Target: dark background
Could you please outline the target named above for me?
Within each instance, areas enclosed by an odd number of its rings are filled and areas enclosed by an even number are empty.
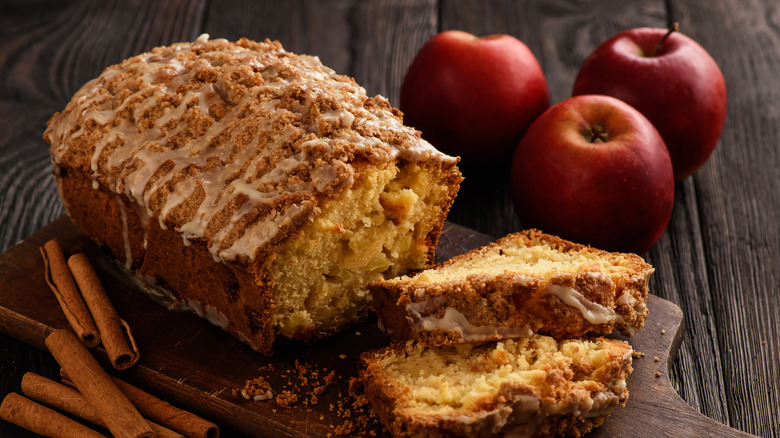
[[[420,46],[438,31],[457,28],[479,35],[508,32],[525,42],[537,56],[547,78],[553,104],[568,97],[579,65],[598,44],[621,30],[641,26],[665,27],[679,20],[682,32],[704,45],[721,67],[728,87],[729,115],[720,143],[710,160],[697,174],[677,184],[674,211],[666,234],[645,256],[656,268],[650,291],[681,306],[687,330],[671,375],[680,396],[705,415],[744,431],[763,436],[780,436],[780,395],[780,165],[780,3],[772,0],[688,1],[658,0],[624,1],[404,1],[292,1],[206,0],[153,2],[136,0],[54,1],[0,0],[0,250],[4,251],[63,213],[52,179],[46,143],[41,138],[48,117],[65,106],[71,95],[108,65],[160,45],[197,38],[204,31],[214,38],[279,39],[289,51],[316,55],[338,72],[354,76],[370,95],[381,94],[397,105],[403,74]],[[469,175],[448,219],[496,237],[522,229],[509,200],[506,172]],[[0,396],[17,389],[22,374],[28,370],[55,376],[57,367],[49,355],[0,334]],[[27,436],[15,426],[0,422],[1,436]]]

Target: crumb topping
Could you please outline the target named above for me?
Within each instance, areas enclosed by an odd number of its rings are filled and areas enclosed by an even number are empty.
[[[401,115],[383,96],[371,97],[351,78],[337,74],[314,57],[286,52],[279,42],[230,41],[203,36],[194,42],[160,47],[105,69],[99,77],[85,84],[61,113],[54,114],[45,133],[55,166],[77,167],[92,175],[94,188],[103,186],[134,200],[158,220],[162,229],[173,228],[186,239],[204,239],[215,259],[254,258],[260,249],[289,228],[316,214],[321,200],[334,197],[351,187],[355,179],[354,162],[382,163],[398,159],[417,161],[434,157],[445,160],[455,160],[438,152],[413,129],[403,125]]]

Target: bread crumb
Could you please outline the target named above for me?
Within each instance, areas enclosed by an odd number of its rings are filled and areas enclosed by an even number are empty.
[[[661,375],[661,373],[657,371],[655,374],[655,377],[660,377]]]
[[[245,392],[247,388],[254,388],[271,389],[270,381],[281,387],[273,391],[272,396],[277,407],[288,409],[296,405],[300,409],[310,413],[315,411],[310,407],[319,404],[322,396],[326,393],[327,389],[338,383],[342,378],[336,372],[325,367],[320,368],[300,360],[295,360],[293,369],[287,369],[276,372],[270,364],[257,369],[268,374],[247,381],[244,388],[239,388]],[[333,403],[328,403],[328,409],[344,421],[342,423],[330,424],[330,429],[334,432],[331,436],[355,435],[360,436],[376,436],[376,431],[383,430],[378,418],[373,412],[368,401],[362,393],[350,393],[344,394],[339,389],[337,398],[334,392],[333,398],[339,400]],[[318,421],[326,421],[326,416],[321,414]],[[235,395],[242,396],[240,391],[233,389]],[[353,377],[350,381],[350,386],[354,386]],[[345,353],[339,356],[346,359]],[[271,410],[276,413],[277,409]]]
[[[654,356],[654,362],[658,362],[659,360],[660,359],[656,356],[655,358]]]
[[[339,358],[341,359],[345,359],[347,356],[344,354],[339,354]]]
[[[348,396],[352,401],[348,408],[342,401],[337,402],[338,406],[337,415],[342,418],[347,418],[339,430],[361,436],[366,436],[366,433],[371,436],[376,436],[376,430],[382,430],[382,426],[378,418],[371,408],[370,404],[362,389],[362,382],[353,376],[349,381],[349,387]]]
[[[239,391],[233,390],[233,395],[237,395],[237,391],[245,399],[249,400],[260,401],[268,400],[273,398],[272,388],[269,382],[266,381],[264,377],[260,376],[254,379],[247,380],[244,385]]]
[[[665,329],[662,329],[661,332],[662,336],[663,335],[666,333]]]
[[[277,405],[284,408],[288,408],[294,405],[298,400],[298,395],[287,390],[285,390],[278,394],[275,398]]]
[[[335,428],[335,433],[339,435],[350,435],[354,432],[355,428],[355,426],[352,421],[348,420],[346,420],[343,424]]]

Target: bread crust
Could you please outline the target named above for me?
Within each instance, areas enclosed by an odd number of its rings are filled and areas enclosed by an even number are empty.
[[[559,252],[580,251],[596,257],[609,259],[618,257],[630,273],[615,281],[595,267],[574,272],[561,271],[549,276],[508,272],[501,274],[473,274],[462,280],[414,283],[407,279],[383,281],[369,285],[375,309],[388,335],[396,341],[411,339],[428,346],[436,346],[524,337],[534,333],[546,334],[559,339],[579,337],[589,333],[608,334],[616,330],[630,337],[642,327],[647,317],[648,276],[654,271],[652,267],[635,254],[612,253],[572,242],[535,230],[527,230],[506,236],[493,243],[461,255],[430,268],[430,270],[444,270],[457,263],[510,246],[526,247],[547,245]],[[580,309],[565,302],[550,290],[565,291],[568,295],[577,292],[580,302],[592,303],[615,314],[612,318],[590,318]],[[450,324],[438,323],[451,318]]]
[[[57,180],[63,202],[72,221],[99,245],[105,247],[119,264],[130,269],[152,294],[166,293],[170,307],[211,308],[223,316],[226,324],[223,328],[255,349],[269,355],[274,351],[274,333],[268,322],[268,316],[273,309],[272,291],[261,266],[241,262],[215,263],[203,242],[195,241],[186,246],[180,234],[171,229],[163,230],[147,216],[145,211],[122,195],[113,194],[102,188],[92,189],[90,177],[77,170],[63,170]]]

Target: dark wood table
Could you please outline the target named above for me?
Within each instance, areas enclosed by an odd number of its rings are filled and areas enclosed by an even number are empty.
[[[201,32],[224,38],[279,39],[289,51],[316,55],[336,71],[353,76],[371,94],[382,94],[397,104],[403,74],[419,47],[439,30],[460,29],[479,35],[508,32],[524,41],[537,56],[547,77],[553,103],[569,97],[577,68],[595,46],[620,30],[641,26],[665,27],[679,20],[682,31],[703,45],[721,66],[728,87],[729,111],[726,127],[715,153],[697,174],[677,184],[674,211],[665,235],[644,257],[657,268],[650,291],[679,305],[685,316],[686,332],[671,375],[679,394],[703,414],[738,429],[765,437],[780,437],[780,173],[780,4],[775,1],[700,1],[646,0],[626,2],[545,0],[533,1],[423,1],[401,0],[365,1],[322,1],[180,0],[160,2],[116,0],[84,1],[1,0],[0,5],[0,250],[4,251],[64,213],[53,182],[46,144],[40,137],[51,114],[63,108],[71,95],[108,65],[160,45],[196,38]],[[509,199],[506,172],[468,175],[448,220],[496,237],[522,229]],[[0,397],[17,390],[23,372],[32,371],[52,376],[59,370],[50,355],[0,334]],[[0,436],[31,436],[19,428],[0,421]]]

